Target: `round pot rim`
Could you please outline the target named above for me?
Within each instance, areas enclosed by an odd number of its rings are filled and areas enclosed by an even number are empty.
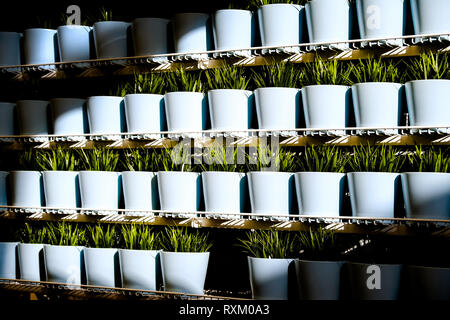
[[[123,100],[123,97],[117,96],[116,96],[101,95],[97,96],[90,96],[86,98],[86,100],[90,100],[96,98],[105,98],[118,99]]]
[[[419,82],[443,82],[450,83],[450,79],[415,79],[417,80],[412,80],[405,82],[405,84]]]
[[[151,250],[135,249],[120,248],[116,249],[120,252],[137,252],[154,253],[159,253],[163,251],[161,250]]]
[[[0,34],[9,34],[13,35],[11,34],[23,35],[23,33],[12,31],[0,31]]]
[[[209,250],[208,252],[178,252],[166,251],[162,250],[159,252],[163,255],[169,254],[170,255],[188,255],[186,254],[193,255],[208,255],[210,254]]]
[[[46,31],[57,32],[57,30],[56,29],[46,28],[41,28],[37,27],[35,28],[28,28],[24,30],[24,32],[29,31],[38,31],[36,30]]]
[[[129,22],[123,21],[118,21],[112,20],[114,21],[98,21],[93,24],[93,26],[100,24],[110,23],[119,24],[129,24]]]
[[[85,250],[88,251],[112,251],[110,252],[114,251],[118,251],[118,249],[116,248],[108,248],[92,247],[85,247]]]
[[[446,172],[403,172],[400,174],[405,175],[425,175],[423,174],[430,175],[446,175],[450,174],[450,173]]]
[[[300,262],[313,263],[330,264],[334,264],[338,263],[340,264],[344,264],[348,261],[344,260],[316,260],[300,259],[298,258],[294,260]]]
[[[329,174],[336,175],[340,175],[345,176],[346,174],[345,172],[341,173],[342,172],[330,172],[312,171],[298,171],[300,172],[295,172],[295,174],[306,174],[310,175],[314,174],[331,175]]]
[[[4,241],[0,242],[0,244],[4,244],[13,245],[15,244],[16,245],[20,243],[21,242],[7,241]]]
[[[358,171],[354,172],[347,172],[347,175],[351,174],[364,175],[382,175],[392,175],[392,176],[396,175],[400,175],[402,173],[386,172],[382,172],[366,171],[368,172],[362,171]]]
[[[4,104],[2,105],[6,104],[11,105],[16,105],[16,103],[12,102],[0,102],[0,105]]]
[[[271,171],[250,171],[246,173],[249,174],[255,174],[274,175],[274,174],[279,175],[293,175],[295,174],[291,172],[287,172]]]
[[[286,91],[299,91],[302,89],[300,88],[284,87],[277,87],[271,86],[273,87],[264,87],[256,88],[254,91],[269,90],[274,90],[274,89]]]
[[[260,10],[260,8],[271,6],[290,6],[299,7],[300,9],[306,7],[302,5],[301,5],[285,3],[271,3],[273,4],[269,4],[263,5],[259,7],[258,6],[258,10]]]
[[[247,12],[252,13],[252,11],[251,10],[241,9],[234,9],[230,8],[228,9],[219,9],[214,12],[214,14],[218,12],[241,12],[245,13]]]
[[[245,172],[238,172],[222,171],[205,171],[201,172],[201,175],[206,174],[218,174],[235,175],[245,175]]]
[[[41,246],[43,249],[43,246],[46,244],[40,243],[23,243],[19,242],[18,245],[23,246]]]
[[[80,98],[75,98],[59,97],[54,97],[56,98],[52,98],[48,101],[50,102],[59,100],[66,101],[86,101],[86,99]]]
[[[133,19],[132,22],[133,23],[137,21],[141,21],[152,20],[159,21],[163,22],[170,23],[170,19],[163,18],[159,17],[138,17]]]
[[[405,265],[401,263],[367,263],[359,262],[347,261],[346,263],[350,265],[361,265],[365,266],[365,265],[369,266],[371,265],[384,266],[391,267],[389,266],[401,267]]]
[[[142,171],[136,170],[124,170],[126,171],[121,171],[121,173],[126,173],[135,174],[133,173],[140,174],[144,174],[142,173],[149,174],[156,174],[156,172],[150,171],[146,171],[140,170]]]
[[[21,100],[17,100],[16,103],[17,105],[17,103],[32,102],[37,102],[48,103],[51,101],[47,100],[43,100],[31,99],[25,99]]]
[[[269,261],[267,260],[282,261],[293,261],[296,259],[294,258],[258,258],[260,257],[247,256],[248,259],[257,260],[262,260]]]
[[[57,245],[47,244],[43,244],[45,249],[45,247],[49,247],[66,248],[73,248],[80,249],[80,252],[88,247],[77,245],[79,246],[69,245]]]
[[[344,88],[351,88],[351,86],[343,85],[324,84],[315,84],[317,85],[312,85],[304,86],[300,89],[302,90],[308,88],[324,87],[329,88],[327,87],[339,88],[337,87]]]
[[[181,174],[179,173],[184,174],[194,175],[198,175],[202,174],[197,172],[193,172],[177,171],[159,171],[155,172],[158,174],[162,173],[167,174],[172,173]]]
[[[177,94],[190,94],[203,95],[206,93],[202,92],[186,91],[171,91],[173,92],[168,92],[164,94],[164,96],[168,95]]]
[[[41,174],[43,172],[39,170],[12,170],[8,172],[11,173],[20,173],[24,172],[35,173]]]
[[[417,265],[415,264],[411,265],[407,264],[409,265],[405,265],[405,268],[418,268],[422,269],[439,270],[450,270],[450,267],[433,267],[429,266]]]
[[[232,89],[229,88],[225,89],[211,89],[207,91],[208,93],[211,92],[244,92],[253,93],[253,91],[244,89]]]
[[[119,174],[122,172],[113,171],[109,171],[93,170],[81,170],[77,172],[82,173],[94,173],[96,174],[101,173],[114,174]]]
[[[71,170],[42,170],[44,171],[40,171],[44,174],[45,172],[45,174],[52,173],[50,174],[55,173],[55,174],[57,173],[61,173],[66,174],[70,173],[75,175],[79,173],[79,171]]]
[[[132,94],[127,94],[122,98],[125,98],[129,96],[143,96],[158,97],[162,97],[165,95],[161,94],[157,94],[145,93],[130,93]]]
[[[199,16],[210,17],[210,14],[202,12],[181,12],[173,15],[173,18],[180,16]]]
[[[57,29],[61,28],[74,29],[87,28],[92,29],[92,26],[84,25],[61,25],[57,27]]]
[[[372,85],[370,86],[379,85],[385,85],[383,86],[392,85],[397,85],[402,86],[402,84],[397,82],[388,82],[372,81],[368,81],[366,82],[362,82],[353,84],[351,87],[355,86],[359,86]]]

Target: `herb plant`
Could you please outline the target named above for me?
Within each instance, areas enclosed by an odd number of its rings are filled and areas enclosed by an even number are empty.
[[[113,224],[109,224],[105,226],[101,224],[98,224],[94,226],[90,225],[87,225],[88,237],[88,243],[90,247],[99,248],[114,248],[118,246],[119,240],[119,234],[117,231],[117,226]]]
[[[162,154],[155,150],[147,148],[141,148],[137,149],[130,149],[124,152],[124,156],[123,167],[130,171],[148,171],[155,172],[159,170],[159,165],[161,161]]]
[[[152,230],[152,228],[145,225],[137,224],[132,224],[130,225],[123,225],[121,229],[121,233],[123,237],[125,248],[129,249],[152,250],[158,250],[160,243],[160,234]]]
[[[408,159],[410,164],[413,168],[413,170],[417,170],[420,172],[439,172],[446,173],[450,172],[450,152],[448,148],[444,149],[431,147],[429,148],[423,149],[421,145],[416,147],[415,151],[412,153],[408,153]]]
[[[244,158],[242,162],[237,159],[240,155],[245,156],[241,149],[237,148],[228,148],[221,144],[213,144],[203,149],[203,160],[201,165],[202,171],[213,171],[236,172],[245,172],[245,165],[242,163],[246,160]]]
[[[291,63],[272,63],[274,64],[269,64],[257,69],[252,69],[253,75],[252,75],[254,83],[257,88],[268,87],[279,87],[296,88],[301,74],[301,69],[297,66]]]
[[[207,84],[208,90],[217,89],[233,89],[246,90],[249,84],[250,78],[246,74],[244,68],[230,65],[226,65],[219,68],[211,69],[207,70],[205,74],[207,79]]]
[[[319,172],[336,172],[340,173],[345,172],[346,165],[349,160],[348,155],[340,149],[335,146],[314,146],[309,147],[305,147],[303,154],[297,159],[300,171]]]
[[[212,247],[212,243],[209,239],[209,234],[196,230],[195,232],[183,227],[166,227],[162,235],[161,239],[161,243],[162,247],[165,251],[176,252],[206,252]]]
[[[76,246],[80,245],[81,246],[86,244],[86,230],[77,224],[73,224],[64,222],[58,222],[56,223],[47,223],[46,227],[44,232],[46,232],[48,237],[48,241],[50,244],[57,245]]]
[[[429,52],[422,53],[420,57],[416,57],[411,59],[406,62],[407,76],[409,80],[414,80],[441,79],[450,79],[450,60],[448,57],[448,53],[443,53],[428,51]]]
[[[186,72],[184,68],[180,68],[167,74],[168,89],[173,92],[176,91],[199,92],[204,92],[205,88],[203,82],[203,71],[194,71]]]
[[[320,227],[316,229],[309,228],[309,231],[303,232],[298,233],[297,241],[299,242],[300,252],[300,257],[304,259],[315,260],[337,260],[341,257],[341,253],[338,244],[336,235],[333,231]]]
[[[75,156],[75,152],[73,150],[59,147],[57,149],[45,150],[36,150],[35,155],[35,161],[42,171],[60,170],[67,171],[74,171],[78,170],[79,164],[79,159]]]
[[[270,169],[274,171],[291,172],[297,171],[298,167],[295,153],[284,148],[277,148],[273,149],[268,145],[261,144],[254,150],[250,149],[249,153],[247,156],[247,171],[264,171]]]
[[[164,94],[166,91],[166,85],[165,76],[161,73],[157,73],[154,72],[150,73],[141,74],[135,73],[133,81],[124,83],[126,84],[120,86],[120,91],[121,95],[141,93],[148,94]]]
[[[331,60],[324,60],[317,56],[313,62],[308,63],[304,64],[300,78],[300,82],[301,86],[316,85],[352,85],[353,83],[351,79],[352,65],[348,63],[339,61],[335,59]]]
[[[353,148],[353,154],[350,158],[348,164],[352,171],[359,172],[392,172],[397,173],[402,171],[406,160],[406,157],[400,154],[397,149],[391,146],[387,146],[383,145],[374,147],[369,145],[366,146],[363,145]]]
[[[117,167],[119,160],[119,154],[115,149],[101,148],[96,148],[87,150],[79,149],[79,155],[81,159],[81,166],[82,170],[95,171],[115,171]]]
[[[273,230],[257,230],[255,231],[250,231],[246,233],[246,238],[242,239],[238,239],[238,246],[242,248],[248,254],[253,257],[260,258],[278,258],[283,259],[296,257],[297,251],[295,244],[295,237],[293,233],[289,232],[284,232]]]
[[[391,59],[387,61],[380,58],[376,59],[370,57],[364,60],[360,60],[359,63],[355,64],[352,63],[351,72],[357,83],[368,82],[400,82],[400,74],[398,66],[398,63],[394,63]]]
[[[29,223],[25,223],[22,228],[20,228],[18,232],[18,236],[21,242],[24,243],[39,244],[43,244],[47,242],[48,238],[48,228],[43,227],[41,226],[37,226],[37,227]]]

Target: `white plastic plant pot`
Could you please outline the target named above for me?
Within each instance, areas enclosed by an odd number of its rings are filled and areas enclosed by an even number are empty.
[[[346,174],[342,173],[316,172],[300,172],[295,174],[296,191],[300,215],[306,215],[328,217],[338,217],[341,213],[344,194],[344,186]]]
[[[258,17],[260,37],[261,37],[262,46],[269,46],[273,47],[278,46],[286,46],[299,44],[303,42],[304,21],[305,17],[304,12],[304,7],[299,5],[280,3],[270,4],[261,6],[257,11]],[[283,48],[285,53],[299,52],[299,47]],[[270,52],[270,49],[264,49],[262,53]]]
[[[128,29],[131,24],[126,22],[116,21],[102,21],[94,23],[93,28],[94,41],[95,41],[96,56],[98,59],[119,58],[128,56]]]
[[[394,218],[400,189],[400,174],[395,173],[377,172],[350,172],[352,173],[347,173],[351,205],[353,216],[357,217],[380,218]]]
[[[345,130],[325,130],[328,129],[332,129],[345,128],[348,122],[351,102],[351,88],[347,86],[335,85],[312,85],[310,86],[306,86],[301,89],[304,112],[305,118],[306,128],[317,129],[323,129],[326,131],[335,135],[345,135]]]
[[[192,212],[198,211],[201,197],[201,180],[200,173],[188,172],[159,171],[157,174],[158,186],[158,190],[161,210],[178,213],[181,216],[191,217],[193,216]]]
[[[285,172],[248,172],[247,174],[249,190],[249,194],[252,213],[259,214],[272,214],[277,215],[277,219],[284,220],[282,216],[292,214],[293,209],[294,185],[294,174]]]
[[[42,171],[46,207],[53,208],[55,212],[61,211],[56,208],[64,209],[68,212],[75,213],[75,210],[69,210],[72,208],[78,208],[80,204],[80,197],[78,176],[78,172],[72,171]]]
[[[90,133],[100,135],[108,135],[112,134],[112,137],[120,136],[120,133],[125,131],[125,123],[126,125],[123,99],[122,97],[112,96],[92,96],[87,99],[87,116],[89,125]]]
[[[80,246],[68,246],[50,245],[44,244],[44,262],[47,281],[52,282],[81,285],[82,283],[84,271],[84,247]]]
[[[450,110],[449,106],[450,96],[450,80],[442,80],[434,79],[430,80],[417,80],[406,82],[405,87],[410,126],[421,126],[439,128],[439,126],[450,126]],[[448,133],[448,129],[443,128],[438,130],[443,133]]]
[[[158,193],[157,178],[156,174],[152,172],[136,171],[126,171],[122,173],[122,181],[125,209],[138,210],[146,210],[150,211],[158,209]],[[152,216],[154,213],[135,212],[126,212],[127,215],[141,215]]]
[[[406,217],[412,219],[439,219],[450,220],[450,173],[418,172],[401,173],[402,188],[406,211]]]
[[[116,172],[98,171],[79,171],[79,181],[81,201],[82,208],[104,211],[102,210],[117,210],[119,206],[121,188],[120,173]]]
[[[8,181],[9,173],[10,172],[4,171],[0,171],[0,206],[4,206],[8,205],[8,185],[9,179]],[[4,208],[0,208],[0,212],[1,211],[7,210]]]
[[[168,26],[171,21],[167,19],[153,18],[138,18],[133,20],[131,29],[132,33],[134,49],[134,54],[137,56],[142,56],[166,54],[169,53],[168,32]],[[156,62],[162,62],[167,61],[167,57],[152,57],[151,59]]]
[[[165,120],[164,99],[164,95],[154,94],[129,94],[124,97],[124,103],[127,127],[128,133],[134,136],[133,133],[140,134],[145,138],[156,139],[161,138],[161,134],[157,134],[157,132],[165,131]]]
[[[232,51],[233,54],[241,56],[251,56],[251,50],[236,50],[239,49],[245,49],[253,47],[255,40],[255,27],[253,14],[250,10],[227,9],[222,9],[215,12],[213,16],[213,31],[215,50],[225,50]],[[230,53],[214,53],[214,57],[226,56]]]
[[[10,136],[15,134],[15,118],[14,111],[15,113],[16,103],[0,102],[0,103],[0,136]],[[0,138],[0,140],[7,141],[8,141],[8,138]]]
[[[106,287],[121,287],[120,280],[120,269],[118,249],[112,248],[84,248],[84,257],[87,285]]]
[[[436,267],[430,267],[411,265],[404,268],[406,290],[408,293],[408,298],[416,300],[450,300],[450,268]]]
[[[248,136],[250,133],[241,132],[251,129],[253,118],[253,92],[247,90],[225,89],[208,90],[208,101],[211,123],[211,129],[214,130],[233,131],[231,132],[224,133],[225,136]]]
[[[254,91],[255,97],[256,111],[259,129],[272,129],[277,131],[282,130],[282,134],[288,134],[296,135],[295,131],[290,131],[288,130],[297,128],[299,122],[300,112],[300,89],[292,88],[269,87],[265,88],[258,88]]]
[[[209,14],[199,13],[178,13],[172,18],[173,36],[175,49],[175,53],[185,54],[189,54],[188,56],[194,59],[203,59],[207,58],[208,54],[202,54],[200,53],[213,49],[210,18]]]
[[[348,43],[334,43],[332,42],[346,41],[350,39],[352,30],[350,25],[351,9],[348,0],[314,0],[306,3],[305,7],[306,11],[306,17],[309,39],[311,43],[316,43],[320,42],[333,43],[329,45],[323,45],[311,46],[312,48],[317,47],[323,47],[342,50],[345,50],[349,48]]]
[[[303,260],[295,259],[295,267],[300,297],[303,300],[339,300],[341,296],[341,283],[343,271],[344,261],[321,261]]]
[[[95,58],[94,54],[93,33],[93,28],[89,26],[77,25],[64,25],[57,28],[58,39],[58,43],[60,58],[62,62],[70,62],[86,60]],[[88,67],[90,63],[77,63],[76,65],[80,67]]]
[[[87,133],[87,117],[85,113],[85,107],[86,101],[85,99],[67,98],[54,98],[50,100],[50,106],[53,124],[53,134],[62,136],[69,135],[82,135]],[[68,136],[67,139],[71,139]]]
[[[414,34],[420,35],[421,34],[439,34],[443,33],[447,34],[450,33],[450,3],[445,0],[411,0],[411,11],[414,30]],[[415,42],[422,42],[424,38],[417,38],[412,40]],[[450,40],[450,36],[446,35],[441,37],[444,39]]]
[[[160,250],[137,250],[119,249],[120,268],[122,287],[127,288],[141,290],[151,290],[153,291],[158,290],[158,276],[161,271],[160,262]]]
[[[176,138],[180,136],[184,137],[193,138],[201,137],[202,135],[201,131],[206,129],[207,116],[207,99],[205,94],[197,92],[187,92],[181,91],[179,92],[169,92],[164,95],[165,110],[167,122],[168,131],[189,132],[182,134],[168,134],[169,138]]]
[[[40,209],[35,209],[42,207],[44,203],[44,193],[43,189],[42,176],[39,171],[11,171],[9,175],[10,182],[11,202],[11,206],[26,207],[36,208],[34,209],[25,209],[25,211],[33,212]]]
[[[360,83],[352,85],[352,95],[355,117],[356,126],[360,127],[385,128],[396,127],[400,125],[402,104],[401,91],[402,85],[397,83],[366,82],[368,83]],[[370,130],[368,131],[386,134],[398,134],[398,130],[394,129],[383,129],[379,130]],[[360,132],[368,132],[365,130],[357,130]]]
[[[32,28],[24,30],[24,64],[48,64],[50,65],[39,66],[39,68],[50,70],[54,70],[55,68],[54,62],[58,62],[58,47],[57,30],[38,28]]]
[[[35,281],[45,281],[44,254],[43,249],[44,245],[42,244],[19,243],[17,248],[18,250],[18,258],[20,273],[20,279],[24,280]]]
[[[246,193],[248,189],[247,186],[245,173],[233,172],[220,172],[208,171],[201,174],[202,178],[203,192],[205,204],[205,211],[221,213],[221,217],[239,217],[239,215],[231,215],[229,214],[243,212],[245,208]]]
[[[0,242],[0,278],[9,279],[17,279],[17,248],[18,242]]]
[[[399,298],[401,278],[403,265],[399,264],[371,264],[350,262],[347,264],[349,272],[350,283],[352,299],[357,300],[396,300]]]
[[[22,34],[15,32],[0,32],[0,66],[16,66],[21,64],[21,44]],[[9,71],[17,72],[21,69],[17,68],[13,68],[9,69]]]
[[[162,276],[164,291],[185,293],[189,294],[204,295],[204,287],[207,271],[210,252],[166,252],[162,251],[160,254]]]
[[[30,136],[39,135],[49,135],[48,122],[48,108],[49,102],[40,100],[21,100],[16,102],[16,106],[18,122],[19,132],[20,135],[26,135]],[[49,139],[46,137],[33,137],[34,140],[41,141],[45,141]]]
[[[258,300],[288,300],[289,296],[289,266],[293,263],[293,259],[278,259],[260,258],[248,257],[249,275],[252,294],[252,298]]]
[[[357,0],[356,3],[357,17],[361,39],[374,39],[387,38],[402,37],[404,34],[406,26],[406,11],[405,0],[394,0],[390,1],[380,0]],[[378,43],[397,46],[402,46],[402,39],[392,39],[388,40],[374,41],[373,43]],[[369,42],[363,42],[362,45],[365,46],[369,45]]]

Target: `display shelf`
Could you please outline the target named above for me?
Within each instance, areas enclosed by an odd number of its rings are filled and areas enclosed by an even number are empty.
[[[2,279],[0,281],[0,291],[34,294],[35,299],[39,296],[53,296],[57,295],[60,299],[81,300],[101,299],[102,300],[126,300],[132,297],[142,300],[229,300],[246,301],[246,298],[239,298],[228,296],[209,295],[207,290],[204,295],[198,295],[183,293],[163,291],[155,291],[134,289],[122,288],[115,288],[86,285],[69,284],[43,281],[34,281],[14,279]]]
[[[216,68],[226,64],[241,66],[259,66],[282,61],[286,62],[301,63],[312,61],[316,54],[328,59],[349,60],[365,59],[374,56],[379,56],[383,58],[398,58],[416,56],[420,55],[426,48],[441,52],[450,51],[450,33],[443,34],[436,34],[416,35],[388,38],[361,39],[344,41],[307,43],[282,46],[264,46],[231,50],[214,50],[184,54],[175,53],[155,55],[86,60],[40,64],[32,64],[8,66],[0,66],[0,74],[12,80],[27,80],[31,78],[52,79],[99,77],[115,75],[128,75],[136,73],[159,72],[172,71],[182,66],[187,70],[192,70]],[[336,45],[348,45],[349,50],[339,51],[333,49]],[[402,44],[398,46],[387,45],[388,41]]]
[[[261,214],[247,213],[223,213],[199,211],[195,212],[171,212],[159,210],[146,211],[142,210],[130,210],[124,209],[110,210],[50,208],[40,208],[5,206],[0,206],[7,209],[0,215],[0,219],[8,220],[43,221],[60,221],[86,223],[105,223],[124,224],[137,223],[158,226],[180,226],[196,228],[213,228],[251,230],[256,229],[272,229],[286,231],[307,231],[311,226],[320,224],[339,233],[362,234],[379,234],[407,236],[421,235],[425,234],[440,237],[450,237],[450,220],[428,219],[355,217],[350,216],[328,217],[323,217],[300,215]]]
[[[157,148],[172,147],[185,138],[193,141],[193,146],[206,147],[218,139],[230,145],[241,146],[257,146],[260,140],[269,137],[278,137],[280,146],[297,147],[313,145],[319,145],[358,146],[362,144],[377,144],[405,146],[422,145],[450,145],[450,127],[444,126],[437,128],[418,126],[402,126],[398,127],[382,128],[354,127],[327,129],[305,129],[275,130],[251,129],[239,132],[210,130],[200,131],[182,132],[166,131],[150,133],[96,134],[72,135],[26,135],[0,136],[0,146],[5,150],[20,150],[30,147],[49,149],[59,145],[80,149],[88,149],[100,146],[119,149],[140,147],[149,148]]]

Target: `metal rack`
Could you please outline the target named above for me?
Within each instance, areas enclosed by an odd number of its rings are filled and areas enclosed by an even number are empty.
[[[383,58],[407,57],[420,55],[423,49],[430,46],[435,50],[444,52],[450,50],[450,33],[430,34],[383,38],[363,39],[329,42],[306,43],[281,46],[264,46],[248,48],[239,48],[235,50],[214,50],[182,54],[176,53],[103,59],[98,59],[50,63],[7,66],[0,66],[0,73],[15,80],[25,80],[33,76],[43,79],[57,79],[75,77],[94,77],[108,75],[127,75],[139,72],[173,71],[182,65],[188,70],[216,68],[226,64],[231,64],[239,66],[260,66],[276,61],[299,63],[312,61],[317,53],[329,59],[350,60],[367,58],[376,54]]]

